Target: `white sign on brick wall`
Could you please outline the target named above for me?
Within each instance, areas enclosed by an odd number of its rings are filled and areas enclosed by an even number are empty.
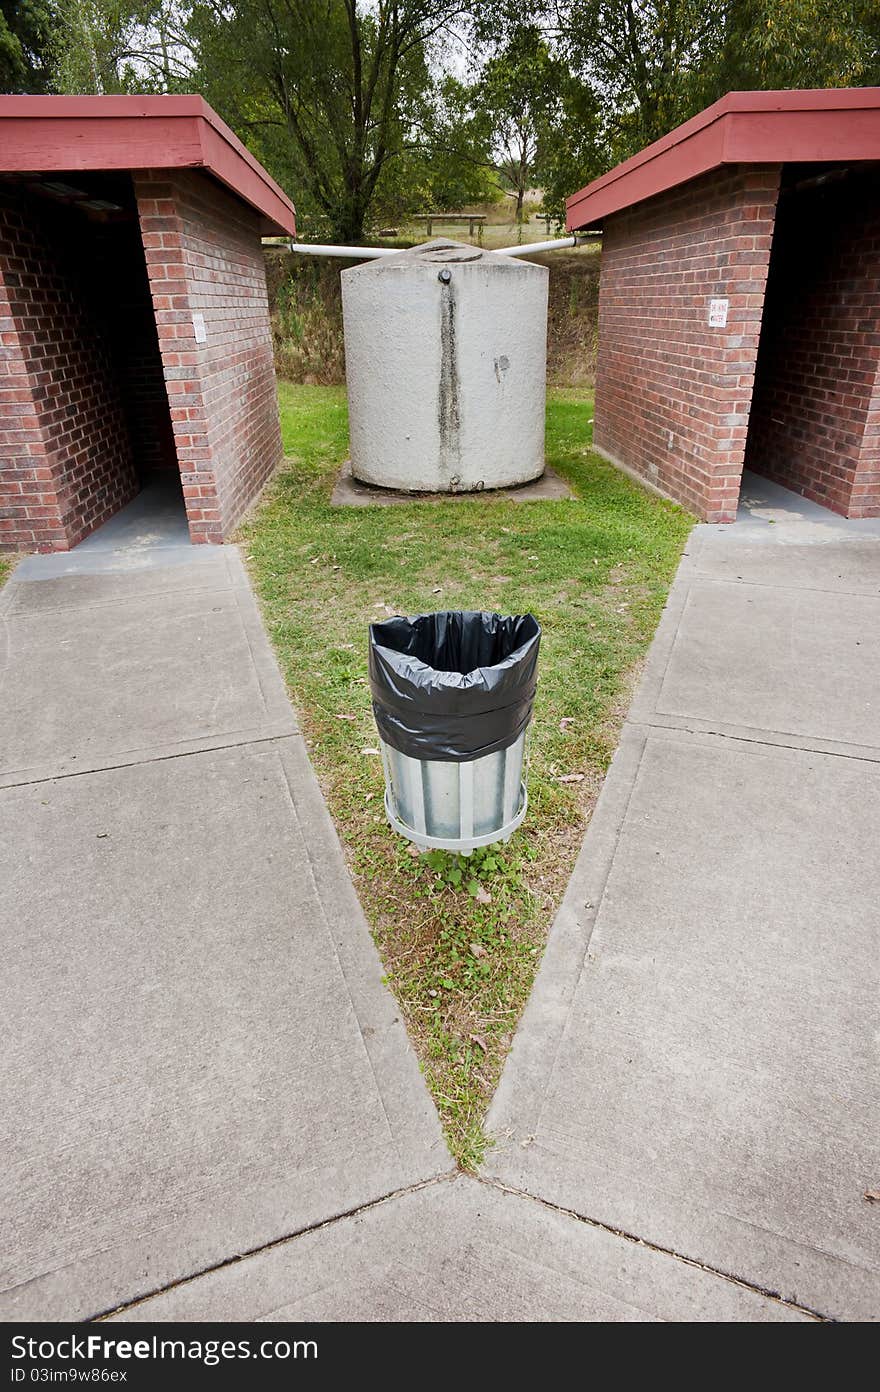
[[[709,301],[708,321],[709,327],[726,327],[727,323],[729,306],[729,299],[725,298],[714,298]]]
[[[192,316],[192,321],[195,339],[197,343],[206,343],[207,335],[206,325],[203,313],[194,313]]]

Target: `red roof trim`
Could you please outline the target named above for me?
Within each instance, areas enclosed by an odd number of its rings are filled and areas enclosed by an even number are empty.
[[[570,231],[597,225],[603,218],[726,164],[880,160],[880,87],[790,91],[733,92],[567,199],[567,224]]]
[[[295,206],[251,153],[199,95],[176,96],[0,96],[0,169],[4,172],[197,168],[205,169],[261,214],[264,232],[295,235]]]

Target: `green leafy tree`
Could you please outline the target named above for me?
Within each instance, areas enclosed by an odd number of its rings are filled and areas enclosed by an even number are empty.
[[[604,141],[609,163],[627,157],[731,90],[862,85],[880,80],[880,3],[876,0],[560,0],[543,12],[572,68],[601,92],[606,105]]]
[[[880,81],[880,3],[876,0],[738,0],[737,4],[728,0],[725,9],[722,41],[707,58],[703,89],[697,86],[696,96],[714,99],[729,90],[772,89],[873,85]]]
[[[544,193],[544,212],[554,215],[558,229],[565,226],[566,198],[606,171],[610,164],[603,127],[602,104],[591,85],[566,71],[561,83],[559,115],[542,145],[540,163],[540,178]]]
[[[523,25],[513,31],[502,49],[487,60],[474,92],[475,106],[487,124],[494,166],[504,190],[514,201],[515,218],[521,228],[526,195],[540,177],[542,155],[553,140],[562,115],[562,86],[566,74],[563,64],[553,55],[537,25]]]
[[[297,197],[298,204],[336,241],[357,242],[382,201],[382,194],[400,187],[430,104],[433,79],[428,59],[454,20],[467,18],[467,5],[461,0],[301,0],[238,0],[234,7],[221,0],[197,0],[189,27],[204,93]]]
[[[192,85],[192,64],[184,14],[172,0],[56,0],[56,22],[50,44],[53,63],[53,83],[55,90],[66,93],[99,94],[175,91]]]
[[[721,42],[728,0],[563,0],[559,8],[560,42],[573,68],[602,93],[606,108],[607,157],[613,163],[658,138],[690,113],[695,97],[694,75],[704,71],[708,57]]]
[[[49,0],[0,0],[0,91],[7,93],[25,92],[38,94],[48,90],[50,78],[49,42],[53,27],[54,17]]]
[[[432,108],[421,133],[420,162],[424,169],[424,207],[431,210],[456,210],[468,205],[494,203],[502,197],[493,163],[492,146],[493,133],[491,118],[474,102],[475,87],[450,74],[445,74],[435,84]]]

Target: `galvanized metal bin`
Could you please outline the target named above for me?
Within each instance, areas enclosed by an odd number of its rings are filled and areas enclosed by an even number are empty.
[[[385,773],[385,809],[392,828],[424,850],[438,848],[469,855],[475,848],[507,840],[524,819],[528,805],[524,776],[525,750],[535,688],[540,627],[531,615],[506,617],[474,611],[445,611],[370,626],[370,681]]]
[[[526,736],[524,732],[513,745],[475,760],[461,763],[419,760],[400,753],[380,739],[386,780],[385,810],[393,830],[425,849],[441,848],[469,855],[477,847],[508,840],[527,812],[527,792],[523,776]]]

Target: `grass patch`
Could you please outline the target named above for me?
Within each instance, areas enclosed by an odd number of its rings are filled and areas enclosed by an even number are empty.
[[[478,1166],[486,1146],[482,1121],[617,738],[634,675],[651,639],[692,520],[682,509],[647,494],[590,450],[592,403],[581,391],[552,391],[548,403],[547,460],[576,490],[577,500],[516,503],[495,498],[351,509],[329,507],[329,492],[347,446],[347,413],[342,388],[280,385],[280,402],[287,463],[240,537],[318,775],[342,838],[359,893],[455,1156],[465,1169]],[[382,810],[383,779],[366,678],[367,625],[371,620],[441,608],[533,612],[544,627],[529,776],[530,810],[525,824],[508,845],[459,860],[442,852],[420,858],[389,831]]]
[[[2,587],[11,572],[17,557],[10,555],[4,555],[0,554],[0,589]]]

